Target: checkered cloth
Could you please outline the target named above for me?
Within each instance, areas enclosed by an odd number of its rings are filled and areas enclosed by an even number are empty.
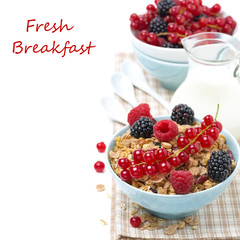
[[[164,235],[164,229],[167,225],[178,223],[176,220],[166,220],[163,224],[164,228],[163,229],[145,230],[131,227],[129,220],[131,217],[131,212],[133,208],[133,203],[116,185],[114,180],[112,186],[111,227],[111,239],[114,240],[118,239],[125,240],[129,240],[136,239],[140,240],[149,239],[153,240],[166,239],[202,239],[206,240],[221,239],[225,240],[236,239],[240,240],[240,172],[238,172],[236,176],[226,191],[209,205],[201,209],[195,216],[200,222],[199,228],[193,231],[192,227],[186,225],[185,229],[180,229],[173,235]],[[144,102],[148,103],[151,107],[151,112],[153,116],[167,114],[167,111],[154,99],[140,90],[135,88],[136,97],[139,103]],[[149,85],[162,96],[166,99],[170,101],[173,92],[172,92],[161,87],[160,83],[155,79],[145,72]],[[133,54],[120,53],[116,55],[116,71],[119,71],[119,67],[122,62],[129,59],[137,62]],[[132,107],[117,96],[116,97],[123,105],[128,112]],[[122,125],[114,122],[114,131],[116,131],[122,127]]]

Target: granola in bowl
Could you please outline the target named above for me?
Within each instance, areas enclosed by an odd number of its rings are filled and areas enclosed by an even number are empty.
[[[130,129],[125,133],[121,136],[116,137],[115,142],[116,144],[114,149],[109,152],[110,159],[112,168],[119,177],[122,170],[118,165],[119,159],[123,158],[132,159],[132,153],[136,150],[141,149],[145,152],[149,151],[148,150],[164,148],[172,154],[176,153],[179,149],[177,146],[177,139],[180,135],[184,133],[187,128],[192,127],[189,125],[179,125],[178,123],[179,135],[172,140],[168,142],[160,142],[155,136],[145,139],[141,137],[137,139],[131,136]],[[210,188],[214,186],[219,183],[208,177],[207,172],[207,163],[210,157],[212,152],[222,150],[231,153],[225,141],[224,135],[219,135],[218,139],[214,143],[211,148],[203,148],[201,147],[198,153],[190,156],[189,161],[185,164],[181,164],[176,170],[190,171],[194,177],[194,183],[191,189],[190,193],[202,191]],[[161,194],[167,194],[172,195],[176,194],[171,184],[170,179],[170,174],[162,174],[158,172],[155,176],[144,175],[143,177],[135,179],[133,177],[128,183],[137,188],[146,191]],[[232,159],[231,169],[233,170],[236,166],[236,162]],[[199,126],[199,123],[195,122],[193,126]]]
[[[109,151],[109,158],[110,164],[113,170],[118,177],[132,186],[140,190],[157,194],[172,195],[194,193],[203,191],[211,188],[223,181],[229,176],[237,165],[234,159],[231,151],[228,147],[225,136],[221,134],[222,128],[221,124],[210,115],[207,115],[202,122],[194,121],[194,112],[184,105],[173,110],[171,117],[156,122],[150,113],[142,110],[138,111],[134,110],[130,115],[136,121],[132,121],[129,129],[121,135],[115,138],[115,145],[113,149]],[[179,111],[188,112],[188,117],[182,118],[180,117]],[[141,116],[141,111],[145,114]],[[135,111],[138,115],[136,119]],[[150,125],[149,121],[153,122]]]

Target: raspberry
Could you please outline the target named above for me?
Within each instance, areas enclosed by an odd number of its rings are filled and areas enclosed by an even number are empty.
[[[171,120],[169,120],[165,119],[167,120],[162,120],[156,123],[154,127],[154,134],[159,141],[169,141],[173,139],[173,138],[177,136],[178,132],[178,127],[176,123]]]
[[[171,174],[170,179],[172,186],[177,194],[185,194],[189,193],[193,185],[193,183],[194,179],[192,174],[190,171],[186,171],[178,170],[179,171],[173,170]]]
[[[140,104],[136,107],[131,110],[128,114],[128,118],[127,120],[130,126],[132,126],[134,122],[135,122],[140,119],[141,116],[150,117],[148,118],[152,119],[152,116],[150,112],[150,108],[148,104],[144,103],[143,103],[141,104]]]

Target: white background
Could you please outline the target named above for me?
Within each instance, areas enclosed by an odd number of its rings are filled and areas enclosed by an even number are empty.
[[[133,12],[141,13],[145,11],[145,7],[150,1],[128,0],[117,1],[111,0],[71,1],[38,1],[2,1],[0,11],[1,28],[0,49],[0,209],[0,240],[37,239],[53,240],[72,239],[110,239],[109,231],[110,227],[110,210],[111,200],[107,197],[107,193],[111,193],[111,177],[107,170],[100,175],[95,172],[93,166],[97,160],[105,161],[104,155],[97,152],[96,143],[102,141],[108,143],[112,135],[112,123],[105,115],[100,106],[99,99],[105,95],[113,95],[109,79],[114,70],[114,53],[122,51],[129,52],[131,48],[128,35],[129,15]],[[98,47],[91,50],[91,55],[68,54],[63,59],[60,54],[35,54],[31,53],[16,55],[12,53],[13,42],[22,41],[24,45],[43,44],[51,45],[53,40],[60,44],[64,44],[68,39],[72,44],[81,45],[87,45],[90,41]],[[41,30],[37,33],[32,29],[27,34],[26,25],[28,19],[36,19],[36,23],[59,23],[61,19],[70,26],[74,25],[73,30],[53,33]],[[234,14],[237,8],[233,0],[223,4],[225,9]],[[106,184],[106,192],[96,193],[95,186],[100,183]],[[100,222],[101,218],[107,221],[108,225],[104,226]]]

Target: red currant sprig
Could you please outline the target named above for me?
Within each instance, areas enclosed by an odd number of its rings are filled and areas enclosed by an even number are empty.
[[[216,141],[218,137],[220,132],[219,130],[221,129],[222,131],[222,126],[220,122],[216,121],[218,114],[219,110],[219,106],[218,104],[215,119],[210,115],[205,116],[203,120],[204,120],[201,124],[201,129],[195,129],[195,132],[191,127],[190,129],[186,129],[185,134],[185,135],[190,136],[191,141],[190,142],[186,136],[180,136],[177,141],[177,145],[182,149],[179,150],[175,153],[170,156],[170,158],[176,156],[180,153],[186,150],[187,151],[191,154],[196,154],[200,149],[200,143],[203,148],[207,148],[211,147],[214,141],[214,138]],[[219,127],[220,129],[214,127],[218,125]]]
[[[146,152],[141,149],[134,150],[132,154],[132,161],[126,158],[120,158],[118,161],[118,166],[123,170],[120,172],[120,176],[123,181],[128,181],[132,179],[132,178],[137,179],[141,178],[145,175],[149,175],[151,177],[155,176],[158,172],[162,174],[167,174],[171,172],[171,170],[179,166],[188,162],[191,154],[195,154],[199,152],[201,146],[204,148],[210,148],[218,137],[222,129],[222,126],[220,122],[216,121],[219,109],[219,104],[217,110],[215,119],[210,115],[208,115],[203,118],[203,122],[201,122],[201,127],[193,127],[186,129],[185,134],[178,137],[177,142],[177,147],[181,148],[173,154],[165,149],[163,148],[155,149],[151,149]]]

